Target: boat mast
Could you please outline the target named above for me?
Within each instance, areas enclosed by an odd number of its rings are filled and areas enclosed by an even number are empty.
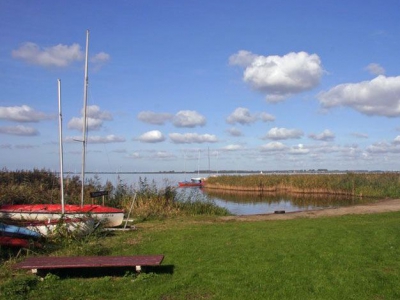
[[[87,30],[86,33],[86,47],[85,64],[84,87],[83,111],[83,127],[82,132],[83,130],[82,147],[83,147],[82,152],[82,165],[81,178],[82,182],[81,189],[81,206],[85,205],[84,204],[84,195],[85,173],[85,166],[86,152],[86,148],[87,140],[86,142],[87,130],[87,102],[88,74],[88,62],[89,40],[89,30]]]
[[[62,210],[62,214],[63,216],[65,212],[64,191],[64,186],[63,165],[63,152],[62,131],[62,122],[61,101],[61,81],[62,80],[58,79],[58,97],[59,117],[59,141],[60,171],[60,186],[61,200]]]

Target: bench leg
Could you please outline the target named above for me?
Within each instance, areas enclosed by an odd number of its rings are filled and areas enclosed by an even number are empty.
[[[139,264],[137,267],[136,265],[136,270],[137,272],[141,272],[141,267]]]

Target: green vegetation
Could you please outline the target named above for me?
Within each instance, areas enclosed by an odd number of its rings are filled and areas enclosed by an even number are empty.
[[[11,271],[12,261],[3,264],[0,270],[0,291],[3,299],[193,299],[400,299],[400,249],[399,212],[373,215],[359,215],[318,219],[298,219],[283,221],[253,222],[222,222],[216,217],[183,217],[137,224],[137,231],[118,232],[88,241],[86,248],[103,249],[102,254],[115,255],[165,254],[165,258],[161,267],[152,268],[139,275],[124,269],[122,274],[98,271],[90,276],[72,272],[50,273],[41,281],[23,271]],[[53,255],[82,255],[80,244],[56,251]]]
[[[135,186],[120,182],[115,187],[108,185],[110,195],[108,201],[128,210],[134,198],[135,231],[96,231],[90,235],[81,237],[59,236],[45,242],[43,249],[17,250],[0,248],[0,299],[14,300],[62,299],[223,299],[400,299],[400,232],[399,228],[400,212],[366,215],[353,215],[315,219],[299,219],[275,221],[225,221],[218,216],[228,214],[225,210],[216,207],[214,203],[201,200],[189,193],[178,195],[172,187],[158,189],[153,182],[141,178]],[[53,271],[41,279],[24,271],[13,270],[12,266],[26,256],[37,255],[66,256],[99,255],[142,255],[146,254],[164,254],[165,258],[161,266],[146,269],[138,274],[131,269],[83,271]],[[382,174],[382,178],[365,176],[377,180],[376,187],[382,193],[389,191],[388,187],[392,184],[398,185],[398,178],[393,174]],[[340,175],[343,180],[351,180],[350,190],[360,194],[367,190],[358,188],[366,181],[356,174]],[[54,201],[58,198],[57,177],[50,173],[36,181],[54,190]],[[9,188],[17,190],[19,185],[12,181],[0,181],[0,195]],[[27,179],[21,181],[24,190],[32,190],[33,197],[35,187]],[[105,188],[94,180],[85,188],[94,190]],[[324,191],[330,191],[339,186],[334,180]],[[299,189],[299,183],[290,175],[291,185]],[[235,182],[252,176],[228,177]],[[37,173],[29,171],[27,177]],[[22,201],[19,197],[14,197],[15,201]],[[75,195],[69,191],[71,199]],[[308,190],[307,184],[302,191]],[[49,200],[43,197],[39,201]]]
[[[400,197],[400,175],[397,173],[391,173],[368,173],[362,174],[357,173],[335,174],[313,174],[271,175],[225,176],[211,177],[207,180],[206,189],[219,189],[241,191],[268,192],[281,192],[311,194],[325,194],[369,197]]]
[[[129,211],[133,200],[135,199],[132,214],[129,216],[140,220],[161,219],[168,217],[182,215],[225,215],[229,214],[228,210],[218,207],[212,200],[200,199],[194,194],[178,195],[174,187],[168,186],[159,189],[154,182],[150,182],[145,178],[140,178],[138,183],[128,184],[119,179],[115,187],[109,180],[103,186],[100,182],[99,177],[96,176],[85,183],[85,202],[91,204],[90,193],[95,191],[104,190],[110,192],[106,198],[104,204],[110,206],[123,209],[127,212]],[[4,169],[0,171],[0,204],[19,204],[60,203],[60,179],[57,174],[44,170],[22,171],[9,171]],[[81,182],[78,175],[64,178],[65,185],[64,190],[66,203],[71,204],[80,204]]]

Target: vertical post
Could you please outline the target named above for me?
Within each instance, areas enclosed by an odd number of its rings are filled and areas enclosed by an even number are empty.
[[[87,143],[86,139],[87,133],[87,98],[88,76],[88,62],[89,40],[89,30],[87,30],[86,35],[86,48],[85,63],[84,86],[83,112],[83,130],[82,128],[83,133],[82,146],[83,147],[82,152],[82,163],[81,178],[82,182],[81,191],[81,206],[85,205],[84,204],[84,195],[85,175],[85,171],[86,149],[86,143]]]
[[[62,122],[61,101],[61,81],[62,80],[58,79],[58,97],[59,117],[59,146],[60,166],[60,189],[61,199],[62,213],[64,216],[65,210],[64,193],[63,162],[63,151],[62,130]]]

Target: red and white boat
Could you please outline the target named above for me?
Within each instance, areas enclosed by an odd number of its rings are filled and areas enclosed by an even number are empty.
[[[20,204],[18,205],[4,205],[0,206],[0,218],[5,219],[17,220],[31,222],[40,221],[59,220],[62,218],[74,220],[88,217],[101,222],[107,227],[115,227],[122,224],[124,216],[124,211],[116,208],[99,205],[64,205],[64,214],[62,211],[62,204]]]
[[[203,187],[204,185],[204,179],[202,178],[191,178],[191,180],[189,181],[184,181],[178,182],[179,187]]]
[[[63,156],[61,100],[61,83],[58,79],[58,93],[59,115],[60,172],[61,185],[61,204],[30,204],[4,205],[0,206],[0,218],[25,221],[36,221],[59,220],[62,218],[70,219],[85,218],[90,217],[100,221],[108,227],[115,227],[122,224],[124,215],[124,211],[116,208],[99,205],[84,205],[83,201],[84,189],[85,162],[86,148],[87,116],[87,96],[88,74],[88,53],[89,31],[87,31],[86,40],[86,51],[84,87],[84,106],[83,138],[82,142],[83,146],[82,169],[82,189],[81,194],[82,196],[80,205],[66,205],[64,201],[63,178]]]
[[[4,236],[0,236],[0,246],[12,247],[21,248],[29,248],[34,247],[41,248],[42,246],[40,243],[27,239],[20,238],[16,237]]]

